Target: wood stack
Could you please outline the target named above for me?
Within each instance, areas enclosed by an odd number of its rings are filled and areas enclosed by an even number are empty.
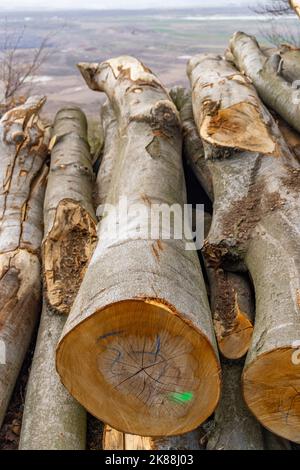
[[[104,140],[97,176],[87,139],[87,123],[84,114],[74,106],[60,110],[55,119],[51,137],[37,116],[44,100],[35,98],[5,114],[0,121],[2,158],[0,169],[2,188],[0,199],[0,338],[7,346],[7,363],[0,366],[0,421],[3,417],[40,310],[42,277],[44,298],[41,320],[26,397],[20,444],[20,449],[84,449],[86,445],[86,409],[104,423],[103,446],[104,450],[289,449],[292,441],[300,444],[300,355],[297,347],[300,341],[300,217],[299,187],[300,169],[300,106],[295,97],[294,80],[300,78],[299,51],[286,45],[276,50],[261,49],[255,38],[240,32],[234,34],[224,57],[205,53],[191,58],[187,69],[192,91],[176,88],[168,91],[150,69],[133,57],[123,56],[98,64],[79,63],[79,68],[89,88],[106,94],[107,100],[100,111]],[[182,210],[187,201],[184,167],[193,170],[197,180],[196,194],[204,190],[214,210],[205,216],[205,241],[200,252],[185,232],[180,238],[172,237],[179,223],[175,210]],[[161,206],[175,211],[168,220],[172,233],[168,238]],[[51,154],[50,171],[45,161],[49,150]]]

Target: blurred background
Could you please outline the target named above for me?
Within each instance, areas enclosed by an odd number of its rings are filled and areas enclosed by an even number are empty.
[[[223,53],[230,37],[237,29],[256,35],[257,39],[271,45],[285,42],[298,45],[300,22],[293,11],[289,9],[287,0],[264,1],[251,0],[227,1],[179,0],[104,0],[96,1],[74,0],[0,0],[0,79],[3,88],[10,79],[10,90],[6,91],[6,95],[46,94],[48,98],[45,113],[51,115],[62,105],[68,103],[77,103],[89,115],[96,113],[103,99],[101,94],[90,91],[84,83],[76,67],[78,61],[100,61],[123,54],[136,56],[147,64],[161,79],[164,84],[170,87],[177,84],[187,84],[186,71],[186,62],[194,54],[201,52],[214,52]]]

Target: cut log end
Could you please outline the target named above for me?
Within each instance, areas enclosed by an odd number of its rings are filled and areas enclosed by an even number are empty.
[[[276,146],[269,133],[266,125],[262,121],[260,113],[258,108],[251,104],[242,102],[225,109],[217,109],[214,102],[212,105],[216,108],[216,112],[206,117],[203,121],[200,128],[200,134],[203,139],[212,144],[224,147],[235,148],[256,152],[261,152],[267,154],[272,154],[276,153]],[[237,75],[237,82],[240,77]]]
[[[243,357],[247,352],[249,348],[252,338],[253,332],[253,325],[245,313],[239,310],[235,320],[234,325],[230,331],[224,336],[222,333],[218,334],[218,325],[216,325],[217,321],[214,322],[215,326],[215,330],[217,334],[217,338],[219,349],[223,356],[229,359],[239,359]]]
[[[44,242],[43,247],[44,271],[45,293],[47,302],[50,308],[61,314],[68,314],[79,288],[85,272],[87,263],[91,256],[96,238],[96,227],[95,222],[89,214],[78,204],[70,200],[62,200],[57,208],[53,227]]]
[[[294,442],[300,443],[300,367],[299,360],[295,360],[295,355],[299,354],[295,349],[289,348],[282,348],[267,353],[260,356],[246,367],[243,376],[244,395],[246,402],[250,409],[261,423],[269,430],[285,438]]]
[[[86,407],[91,413],[120,431],[147,436],[156,436],[177,435],[194,429],[212,414],[218,401],[220,384],[219,367],[213,347],[205,337],[180,317],[178,313],[157,300],[130,300],[116,303],[98,312],[81,323],[64,337],[59,344],[57,354],[57,367],[66,387],[71,390],[76,399]]]

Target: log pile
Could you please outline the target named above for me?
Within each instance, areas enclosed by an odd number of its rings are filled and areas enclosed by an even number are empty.
[[[240,32],[234,34],[224,55],[202,54],[190,58],[187,69],[191,90],[176,87],[169,91],[146,65],[133,57],[123,56],[98,63],[79,63],[79,70],[90,89],[106,94],[107,100],[100,110],[104,143],[98,163],[94,164],[87,138],[87,117],[75,106],[58,111],[51,132],[44,127],[38,115],[45,99],[36,97],[4,114],[0,121],[0,143],[2,154],[0,169],[0,339],[6,347],[6,362],[0,365],[0,423],[3,418],[42,306],[42,312],[24,407],[20,449],[84,449],[86,445],[86,410],[104,423],[103,450],[234,450],[291,449],[291,442],[300,443],[300,297],[300,105],[295,96],[294,81],[300,79],[300,51],[285,45],[275,50],[261,47],[255,38]],[[173,236],[179,224],[175,209],[182,211],[187,203],[188,172],[193,172],[199,204],[204,190],[213,210],[203,218],[204,243],[198,253],[190,232],[178,237]],[[158,205],[174,209],[168,219],[171,231],[167,237],[164,214],[152,212]],[[290,2],[296,12],[299,2]]]

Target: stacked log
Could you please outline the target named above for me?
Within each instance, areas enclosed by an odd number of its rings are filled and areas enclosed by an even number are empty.
[[[96,219],[92,203],[92,190],[93,174],[91,157],[87,140],[87,122],[84,114],[78,108],[64,108],[57,113],[54,124],[52,142],[51,162],[44,206],[44,233],[43,248],[44,300],[43,311],[26,396],[19,448],[23,450],[84,450],[86,445],[86,412],[70,395],[61,383],[55,369],[55,350],[73,301],[83,277],[96,239]]]
[[[140,61],[130,57],[119,57],[100,64],[80,64],[79,68],[90,87],[106,93],[116,114],[119,131],[119,150],[115,161],[107,202],[113,206],[100,223],[98,243],[73,306],[57,350],[57,367],[63,383],[76,399],[93,414],[118,430],[135,434],[157,436],[174,435],[190,431],[211,415],[218,402],[220,391],[219,365],[205,287],[196,252],[185,250],[186,240],[162,239],[161,234],[156,240],[142,239],[137,228],[148,226],[148,214],[130,215],[129,225],[122,225],[122,214],[115,217],[114,207],[125,197],[130,207],[138,203],[145,207],[154,203],[177,204],[181,208],[186,200],[184,179],[181,158],[181,129],[178,113],[163,85]],[[123,229],[114,240],[107,236],[119,223]]]
[[[0,425],[2,424],[6,409],[19,372],[30,342],[40,309],[41,284],[40,279],[40,248],[42,236],[42,207],[48,169],[45,163],[48,149],[47,134],[38,114],[45,102],[45,98],[33,97],[24,104],[7,112],[0,121],[0,146],[1,150],[0,171],[1,190],[0,195],[0,335],[1,353],[0,376]]]
[[[226,271],[219,266],[211,265],[210,261],[204,259],[209,282],[210,294],[210,302],[216,336],[219,349],[223,356],[228,359],[240,359],[247,353],[252,338],[253,330],[254,308],[250,283],[245,274]],[[182,122],[184,139],[183,146],[183,154],[193,170],[199,182],[213,203],[214,197],[213,179],[210,160],[205,159],[204,147],[196,127],[193,114],[191,93],[183,88],[175,87],[170,93],[180,113]],[[206,213],[204,228],[204,235],[208,235],[211,223],[211,217]]]
[[[211,161],[214,195],[214,214],[211,228],[204,249],[207,258],[217,266],[230,266],[234,269],[248,268],[254,283],[256,299],[256,319],[252,343],[248,353],[243,376],[244,397],[250,409],[262,424],[276,433],[296,442],[300,440],[300,415],[298,393],[300,383],[299,366],[293,362],[294,342],[300,335],[299,308],[299,243],[300,219],[297,186],[299,171],[298,163],[286,144],[272,116],[262,104],[249,80],[221,57],[208,55],[191,58],[188,69],[193,91],[193,108],[196,125],[204,145],[205,157]]]

